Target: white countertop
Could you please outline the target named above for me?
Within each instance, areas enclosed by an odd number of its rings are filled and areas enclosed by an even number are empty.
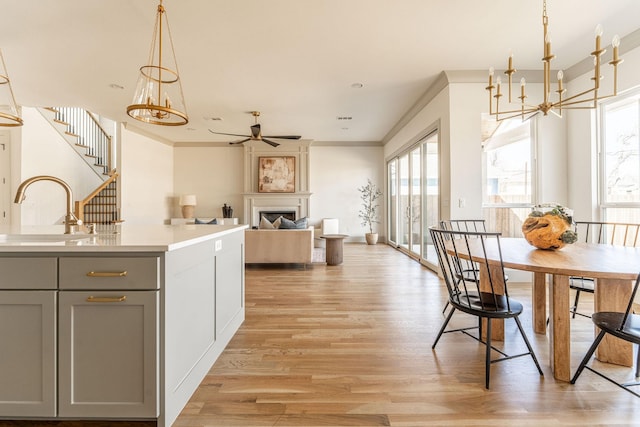
[[[128,225],[123,223],[116,226],[97,226],[98,234],[93,235],[82,232],[71,235],[64,235],[64,226],[0,226],[0,253],[15,252],[140,252],[166,252],[181,248],[243,230],[249,226],[245,225],[196,225],[192,224],[182,225]]]

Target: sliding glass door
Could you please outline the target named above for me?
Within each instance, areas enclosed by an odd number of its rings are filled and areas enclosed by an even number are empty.
[[[416,259],[436,263],[435,254],[430,248],[431,244],[427,227],[437,224],[439,216],[439,178],[438,132],[432,132],[426,137],[388,161],[387,167],[388,177],[388,194],[389,242]]]

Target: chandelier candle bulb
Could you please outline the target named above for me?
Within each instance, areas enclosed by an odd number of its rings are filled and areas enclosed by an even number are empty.
[[[551,44],[549,34],[545,35],[544,48],[544,60],[550,60],[551,58]]]
[[[620,43],[620,39],[618,35],[614,35],[612,42],[613,52],[613,59],[611,63],[613,65],[617,65],[618,62],[619,64],[618,54],[618,50]]]
[[[521,97],[523,103],[524,101],[525,95],[525,91],[526,81],[524,77],[522,77],[520,81],[521,89]]]
[[[558,91],[560,94],[563,90],[563,71],[561,70],[559,70],[557,74],[558,86]]]

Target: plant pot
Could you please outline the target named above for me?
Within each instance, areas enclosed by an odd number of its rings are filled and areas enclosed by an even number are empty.
[[[365,236],[367,244],[370,245],[376,244],[378,240],[378,233],[365,233]]]

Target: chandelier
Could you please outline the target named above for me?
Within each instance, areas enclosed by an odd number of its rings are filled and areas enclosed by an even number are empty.
[[[4,60],[1,49],[0,51],[0,64],[2,67],[0,70],[0,127],[15,127],[23,125],[23,121],[18,112],[17,106]]]
[[[174,48],[166,12],[160,0],[157,11],[148,63],[140,68],[140,73],[132,104],[127,107],[127,113],[130,117],[146,123],[169,126],[177,126],[187,124],[188,120],[175,54]],[[170,48],[170,56],[166,55],[163,49],[163,39],[168,39]]]
[[[592,87],[577,94],[565,97],[566,90],[563,86],[563,70],[557,71],[557,88],[553,91],[557,94],[552,97],[551,70],[551,62],[555,57],[552,53],[550,40],[548,32],[548,20],[546,4],[546,0],[543,0],[543,12],[542,16],[544,41],[543,46],[543,102],[537,105],[532,105],[525,102],[527,96],[525,91],[526,83],[524,76],[520,81],[520,102],[512,102],[512,84],[513,76],[516,70],[513,65],[513,54],[508,57],[508,67],[503,73],[507,75],[508,83],[508,105],[505,107],[500,105],[500,100],[503,95],[501,87],[502,83],[499,76],[494,80],[494,70],[492,66],[489,70],[489,83],[486,89],[489,93],[489,114],[499,121],[519,116],[525,120],[540,112],[546,115],[550,112],[561,118],[563,109],[592,109],[597,107],[597,101],[617,95],[617,66],[624,61],[618,58],[620,39],[616,34],[612,42],[613,52],[612,59],[609,63],[613,68],[613,93],[605,96],[599,96],[600,82],[602,78],[600,73],[601,57],[607,50],[601,48],[602,26],[598,25],[595,31],[595,50],[589,54],[593,57],[594,70],[592,80]],[[501,112],[500,108],[508,108]]]

